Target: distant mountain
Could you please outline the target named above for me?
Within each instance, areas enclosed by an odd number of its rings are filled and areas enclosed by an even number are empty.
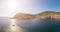
[[[14,19],[19,19],[17,20],[24,19],[32,19],[36,18],[47,19],[49,18],[54,19],[52,18],[56,19],[60,19],[60,12],[49,11],[45,11],[40,13],[33,15],[35,14],[31,14],[23,13],[18,13],[13,17],[11,18]]]

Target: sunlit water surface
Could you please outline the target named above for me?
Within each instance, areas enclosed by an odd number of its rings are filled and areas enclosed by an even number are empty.
[[[54,21],[49,20],[45,19],[39,19],[35,18],[37,19],[24,20],[15,21],[14,19],[4,18],[0,18],[0,32],[60,32],[60,20]],[[58,22],[57,23],[57,21],[58,21]]]

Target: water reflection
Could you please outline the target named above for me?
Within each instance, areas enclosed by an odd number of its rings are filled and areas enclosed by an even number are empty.
[[[11,21],[9,28],[7,31],[8,32],[24,32],[21,30],[24,30],[16,25],[16,21],[14,19],[10,19]]]
[[[0,18],[0,32],[60,32],[60,20],[55,20],[57,21],[53,20],[41,19],[36,19],[24,20],[15,21],[14,19],[4,18]]]

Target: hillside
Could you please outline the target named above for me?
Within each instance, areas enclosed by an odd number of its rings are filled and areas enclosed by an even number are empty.
[[[40,13],[36,15],[38,19],[39,18],[45,19],[51,17],[51,19],[60,19],[60,12],[49,11],[45,11],[45,12]]]
[[[54,19],[60,19],[60,12],[49,11],[45,11],[34,15],[32,14],[22,13],[18,13],[13,17],[12,18],[12,19],[16,19],[20,20],[25,19],[32,19],[36,18],[47,19],[49,18]]]
[[[23,13],[18,13],[12,18],[15,19],[21,20],[24,19],[32,19],[36,18],[35,15]]]

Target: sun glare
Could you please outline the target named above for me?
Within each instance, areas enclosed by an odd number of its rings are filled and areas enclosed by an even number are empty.
[[[15,2],[12,2],[8,3],[8,8],[11,9],[16,9],[17,7],[17,3]]]

